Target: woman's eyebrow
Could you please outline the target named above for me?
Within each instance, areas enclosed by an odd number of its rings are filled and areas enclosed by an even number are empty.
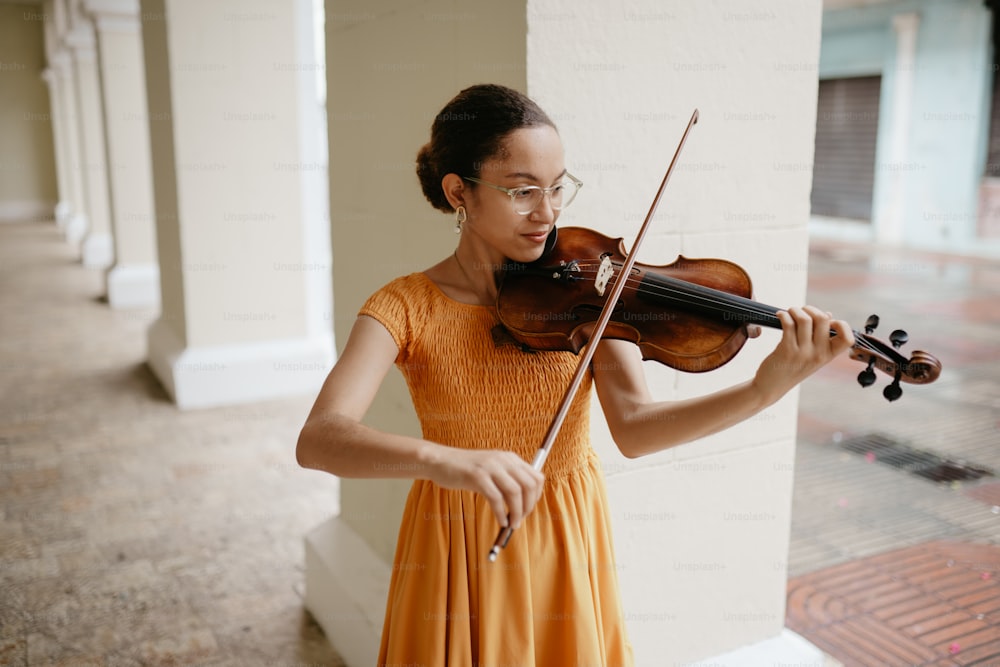
[[[513,172],[505,175],[505,178],[522,178],[538,182],[540,180],[534,175],[528,172]],[[569,172],[565,168],[556,178],[553,182],[557,181],[564,177]]]

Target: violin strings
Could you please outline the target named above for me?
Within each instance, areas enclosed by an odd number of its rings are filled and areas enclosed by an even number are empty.
[[[637,293],[662,298],[670,298],[724,312],[736,312],[740,314],[755,315],[780,328],[780,324],[774,316],[777,309],[746,299],[710,288],[692,283],[688,283],[667,277],[657,276],[657,280],[665,282],[661,285],[631,277],[627,279],[626,286],[631,288]],[[580,273],[596,274],[596,270],[587,268]],[[582,263],[577,266],[590,267],[591,263]],[[640,287],[633,287],[636,283]]]
[[[778,309],[714,289],[668,277],[656,276],[657,280],[664,281],[663,286],[633,277],[626,279],[626,286],[638,294],[645,294],[661,298],[672,298],[718,311],[758,316],[764,323],[781,328],[775,314]],[[900,356],[889,350],[882,350],[871,342],[868,337],[856,330],[852,330],[856,341],[856,346],[876,354],[888,354],[892,356]],[[595,266],[593,262],[578,262],[576,266],[582,270],[578,272],[588,275],[597,275],[597,270],[588,267]],[[615,280],[620,273],[614,273]],[[616,263],[614,268],[621,268]],[[907,362],[902,358],[903,363]]]

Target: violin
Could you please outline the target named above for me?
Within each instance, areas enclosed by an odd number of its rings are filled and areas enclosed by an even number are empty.
[[[684,372],[706,372],[720,367],[736,356],[748,338],[748,324],[781,329],[776,313],[781,309],[752,300],[752,282],[744,268],[724,259],[692,259],[681,256],[664,267],[634,263],[602,336],[630,341],[638,345],[644,359],[654,360]],[[606,289],[619,280],[625,257],[624,242],[586,228],[570,227],[552,232],[544,256],[529,264],[509,263],[501,279],[497,301],[499,320],[509,335],[526,349],[580,352],[589,340],[591,327],[604,307]],[[853,331],[856,341],[849,356],[866,364],[857,379],[864,388],[875,382],[874,368],[894,378],[882,393],[891,402],[901,397],[900,382],[923,384],[932,382],[940,375],[941,363],[928,352],[916,351],[908,359],[897,350],[909,339],[904,330],[892,331],[888,344],[871,335],[878,324],[878,316],[869,317],[864,332]]]

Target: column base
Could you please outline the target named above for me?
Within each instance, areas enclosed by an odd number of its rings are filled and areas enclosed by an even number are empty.
[[[104,233],[99,233],[95,234],[87,234],[82,243],[81,248],[81,252],[82,262],[85,267],[105,269],[111,266],[114,262],[114,253],[113,240],[110,234]]]
[[[305,539],[306,581],[305,605],[321,627],[334,648],[348,667],[358,667],[376,664],[390,579],[391,564],[385,563],[351,527],[337,515],[308,532]]]
[[[842,667],[841,663],[823,652],[801,636],[786,628],[779,635],[727,653],[695,662],[691,665],[716,665],[720,667],[743,667],[747,665],[800,665],[804,667]]]
[[[89,224],[87,218],[79,213],[69,215],[63,230],[65,240],[70,244],[75,246],[81,243],[86,235]]]
[[[208,408],[317,393],[333,363],[332,335],[319,337],[200,347],[185,347],[169,325],[162,317],[152,324],[148,333],[148,364],[178,407],[182,409]]]
[[[65,201],[61,201],[54,207],[54,213],[55,219],[58,229],[65,230],[72,216],[72,211],[69,202]]]
[[[152,307],[158,306],[160,301],[159,276],[159,269],[157,264],[142,264],[138,265],[116,265],[110,269],[106,275],[106,286],[108,303],[113,308],[118,309]]]

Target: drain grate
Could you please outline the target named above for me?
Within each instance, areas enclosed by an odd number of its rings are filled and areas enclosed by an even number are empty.
[[[933,453],[917,449],[879,433],[872,433],[844,440],[840,446],[849,451],[865,455],[868,460],[888,465],[936,482],[948,482],[972,480],[995,475],[991,470],[962,461],[949,460]]]

